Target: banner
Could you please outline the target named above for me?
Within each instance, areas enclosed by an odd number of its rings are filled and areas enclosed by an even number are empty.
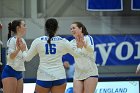
[[[139,93],[139,81],[111,81],[107,82],[98,82],[95,92],[96,93]],[[24,83],[24,89],[23,93],[33,93],[34,91],[34,89],[36,84],[34,83]],[[67,87],[66,85],[65,93],[73,93],[73,82],[67,82]]]
[[[132,10],[136,10],[140,11],[140,0],[131,0],[131,8]]]
[[[87,10],[92,11],[122,11],[123,9],[123,1],[121,0],[87,0]]]
[[[96,57],[96,63],[103,66],[106,65],[136,65],[140,63],[140,35],[94,35],[93,38],[94,38],[95,46],[95,53],[94,53]]]
[[[104,66],[105,65],[138,65],[140,62],[140,35],[90,35],[93,37],[95,46],[95,50],[94,53],[96,61],[97,64],[100,65]],[[69,40],[69,41],[73,39],[73,37],[71,36],[61,36],[63,37]]]
[[[107,82],[98,82],[95,92],[96,93],[139,93],[139,81],[111,81]],[[74,83],[71,82],[67,83],[67,84],[66,88],[65,93],[73,93],[73,84]]]

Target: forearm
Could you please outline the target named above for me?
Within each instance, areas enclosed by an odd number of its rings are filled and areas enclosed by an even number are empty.
[[[21,50],[18,49],[16,50],[12,53],[10,55],[10,59],[15,59],[15,58],[19,52]]]
[[[22,55],[23,53],[23,57],[26,61],[26,62],[31,60],[37,53],[37,51],[35,49],[31,48],[27,51],[23,51]]]

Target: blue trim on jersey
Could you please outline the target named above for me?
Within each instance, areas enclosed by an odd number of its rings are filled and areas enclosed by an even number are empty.
[[[41,38],[41,40],[44,40],[44,38]]]
[[[48,40],[48,37],[47,36],[43,36],[39,38],[42,40]]]
[[[56,41],[62,40],[62,38],[58,36],[54,37],[53,36],[51,40]]]
[[[58,86],[63,84],[66,83],[66,79],[58,79],[60,80],[48,81],[37,80],[36,83],[38,85],[45,88],[50,88],[54,86]]]
[[[89,35],[88,35],[90,39],[91,43],[91,45],[94,45],[93,38]]]
[[[55,36],[50,39],[54,41],[56,41],[64,39],[58,36]],[[40,40],[48,40],[49,37],[47,36],[44,36],[40,37]]]
[[[2,79],[10,77],[13,77],[17,79],[18,80],[22,78],[22,71],[18,71],[14,70],[11,66],[7,65],[6,65],[3,70],[1,77]]]

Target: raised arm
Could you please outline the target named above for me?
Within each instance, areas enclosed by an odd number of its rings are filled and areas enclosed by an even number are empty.
[[[13,38],[7,41],[7,43],[8,55],[8,59],[13,60],[15,59],[18,54],[20,50],[18,47],[17,42],[16,40],[16,44]]]
[[[37,53],[36,46],[36,40],[34,40],[31,45],[30,49],[27,51],[25,51],[25,47],[22,42],[20,45],[21,49],[23,53],[23,57],[26,61],[30,61]]]
[[[94,42],[93,38],[89,35],[86,35],[84,38],[85,43],[86,43],[84,47],[83,46],[82,51],[93,52],[94,50]]]
[[[73,55],[74,57],[78,57],[82,55],[80,54],[84,54],[83,53],[82,49],[77,47],[76,40],[74,40],[70,42],[68,40],[64,40],[64,43],[65,41],[63,48],[64,46],[64,49],[65,53],[69,53]]]

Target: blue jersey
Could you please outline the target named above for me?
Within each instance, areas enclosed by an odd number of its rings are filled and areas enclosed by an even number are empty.
[[[71,54],[67,53],[68,54],[63,55],[62,59],[63,63],[64,61],[68,61],[70,65],[73,65],[75,63],[74,58]]]

